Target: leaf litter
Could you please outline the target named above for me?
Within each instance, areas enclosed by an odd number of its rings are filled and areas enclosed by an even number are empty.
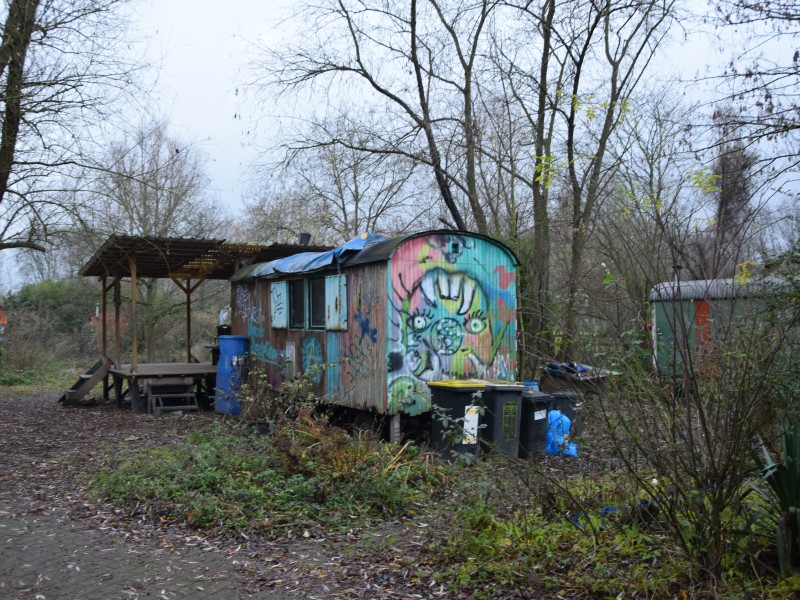
[[[119,409],[108,404],[82,408],[63,408],[56,402],[57,394],[21,395],[0,394],[0,499],[9,503],[16,514],[40,514],[63,525],[77,520],[119,541],[131,553],[150,553],[154,558],[178,552],[196,550],[212,555],[210,563],[233,566],[245,584],[239,597],[295,596],[303,598],[394,599],[473,598],[469,592],[451,592],[437,581],[434,567],[425,563],[424,551],[430,541],[447,534],[448,523],[437,522],[438,516],[421,514],[418,519],[388,521],[369,525],[356,523],[347,533],[323,532],[306,528],[272,537],[226,533],[216,534],[192,530],[187,524],[164,518],[155,508],[142,502],[131,511],[94,499],[87,488],[91,476],[99,471],[105,461],[124,448],[177,442],[192,430],[208,426],[216,417],[207,413],[155,417]],[[194,580],[198,592],[225,573],[212,569]],[[527,596],[520,590],[492,590],[498,597],[519,598]],[[138,590],[131,588],[121,591],[124,597],[139,598]],[[481,590],[481,597],[487,597],[487,590]]]

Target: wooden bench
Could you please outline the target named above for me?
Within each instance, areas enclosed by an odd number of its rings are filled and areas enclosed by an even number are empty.
[[[148,412],[159,417],[163,411],[200,410],[194,388],[194,380],[190,378],[164,378],[145,380],[143,393],[146,395]]]

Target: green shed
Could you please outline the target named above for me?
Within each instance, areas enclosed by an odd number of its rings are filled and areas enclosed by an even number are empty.
[[[725,342],[737,331],[741,329],[742,322],[757,318],[770,308],[770,303],[764,299],[773,298],[786,287],[780,279],[769,279],[742,281],[735,278],[662,282],[654,287],[650,295],[652,311],[652,342],[655,368],[660,375],[682,376],[684,364],[690,361],[695,372],[702,376],[713,376],[718,368],[719,361],[715,359]]]

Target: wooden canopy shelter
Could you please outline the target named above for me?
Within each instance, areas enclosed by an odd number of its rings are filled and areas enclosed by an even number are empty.
[[[152,391],[160,384],[173,378],[194,380],[198,387],[216,374],[216,364],[193,362],[191,352],[191,295],[204,280],[228,280],[235,272],[251,263],[274,260],[304,251],[325,251],[331,248],[298,244],[274,244],[270,245],[228,242],[224,240],[172,238],[144,236],[111,235],[79,272],[81,276],[99,277],[102,284],[102,358],[61,397],[60,402],[70,405],[80,402],[100,381],[104,380],[104,399],[108,399],[108,375],[113,376],[117,405],[121,405],[122,398],[130,391],[132,411],[141,411],[152,406],[151,402],[156,399],[160,411],[167,408],[160,402],[169,396],[181,396],[183,405],[171,406],[171,409],[197,408],[195,396],[186,389],[179,393]],[[186,363],[138,363],[136,330],[137,281],[138,277],[171,279],[186,295]],[[121,281],[129,277],[131,284],[130,326],[133,332],[130,364],[122,364],[121,331]],[[114,359],[109,359],[108,346],[107,297],[112,290],[114,301]],[[147,407],[142,401],[139,390],[139,382],[150,382],[150,389],[147,393]],[[129,390],[122,391],[126,381]]]
[[[132,331],[136,331],[137,278],[169,278],[186,294],[186,360],[191,363],[191,295],[204,280],[227,280],[240,268],[254,262],[265,262],[305,251],[324,251],[330,248],[295,244],[275,244],[267,245],[211,239],[193,239],[119,235],[115,234],[109,237],[80,271],[80,275],[100,278],[102,283],[102,354],[108,357],[107,336],[107,295],[113,289],[114,307],[114,361],[117,366],[121,364],[121,280],[128,277],[131,282],[131,306],[130,315]],[[137,366],[137,339],[132,335],[131,370],[135,374]]]

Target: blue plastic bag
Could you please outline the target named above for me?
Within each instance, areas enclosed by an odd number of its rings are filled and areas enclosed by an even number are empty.
[[[569,440],[569,435],[571,424],[571,420],[559,410],[551,410],[548,415],[548,426],[546,446],[546,454],[577,457],[577,445]]]

